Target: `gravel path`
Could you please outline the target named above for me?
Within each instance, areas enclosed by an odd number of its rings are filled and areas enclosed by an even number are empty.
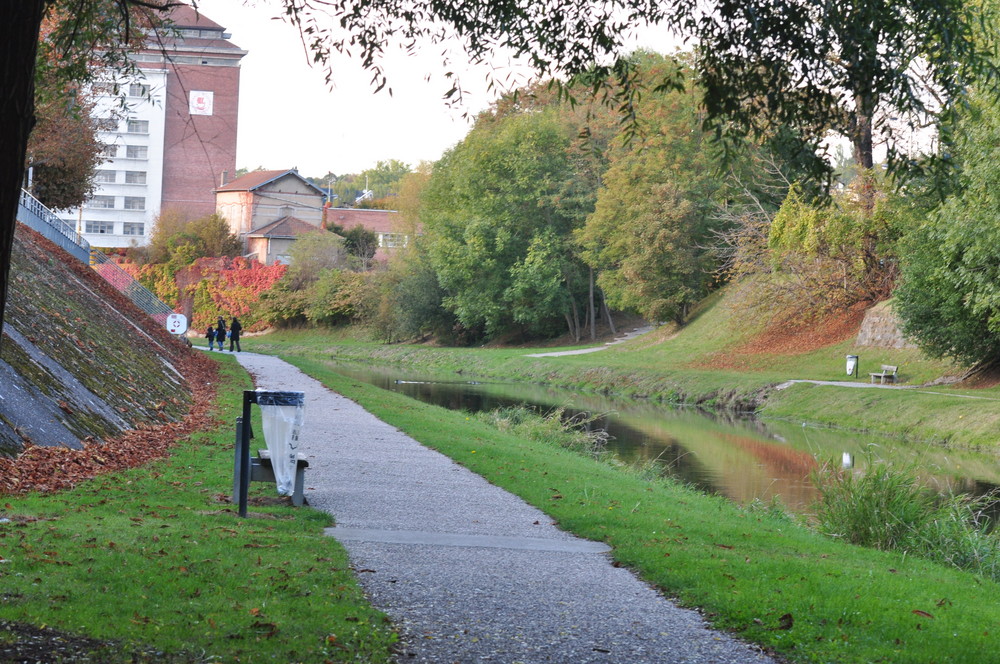
[[[603,544],[578,539],[554,527],[546,515],[409,437],[277,358],[241,352],[237,357],[263,389],[305,391],[306,399],[305,425],[300,439],[311,464],[306,476],[306,497],[311,506],[331,513],[338,524],[326,532],[342,541],[372,603],[390,616],[401,633],[400,662],[601,663],[692,663],[745,664],[774,662],[755,648],[708,628],[696,612],[679,609],[625,569],[613,567]]]
[[[655,329],[655,326],[645,326],[634,329],[627,333],[614,339],[613,341],[607,342],[604,345],[574,350],[536,353],[532,354],[527,354],[526,357],[556,357],[594,353],[604,350],[611,346],[616,345],[651,331]]]

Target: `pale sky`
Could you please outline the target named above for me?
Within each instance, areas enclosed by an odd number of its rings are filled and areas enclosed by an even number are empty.
[[[398,159],[415,167],[421,160],[434,161],[468,133],[472,120],[461,117],[464,111],[472,115],[487,107],[494,98],[485,91],[485,69],[462,76],[463,87],[470,90],[464,108],[450,108],[442,98],[451,85],[442,75],[439,51],[429,51],[414,58],[395,53],[387,64],[392,97],[385,88],[377,94],[358,61],[341,56],[332,90],[325,82],[322,68],[311,68],[296,28],[272,17],[278,13],[275,4],[259,3],[254,7],[245,7],[242,0],[198,0],[199,11],[232,34],[230,41],[249,52],[241,66],[237,167],[277,169],[296,167],[305,176],[320,176],[330,171],[336,174],[355,173],[375,165],[378,160]]]
[[[234,44],[249,52],[241,66],[237,167],[276,169],[297,167],[304,176],[321,176],[331,171],[337,175],[360,172],[382,160],[397,159],[415,167],[422,160],[435,161],[469,132],[472,116],[489,106],[496,94],[486,91],[487,67],[471,68],[461,74],[461,83],[466,92],[465,105],[459,108],[448,107],[442,96],[452,86],[444,76],[439,49],[428,49],[411,58],[388,49],[391,58],[385,65],[393,95],[385,89],[375,94],[370,74],[363,71],[358,61],[341,56],[332,90],[324,81],[323,70],[311,68],[296,28],[272,18],[278,14],[278,2],[258,2],[249,8],[242,0],[198,0],[198,11],[225,28]],[[504,61],[493,65],[495,79],[511,74],[519,86],[528,80]],[[672,42],[661,31],[635,42],[650,48]]]

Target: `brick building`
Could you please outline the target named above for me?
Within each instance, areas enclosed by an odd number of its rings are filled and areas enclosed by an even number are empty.
[[[97,190],[81,209],[65,211],[58,215],[75,226],[94,247],[118,247],[147,243],[155,219],[163,209],[176,209],[191,219],[215,212],[215,188],[222,172],[235,172],[240,66],[245,52],[231,42],[223,27],[188,6],[178,6],[169,11],[167,26],[148,37],[147,48],[131,56],[144,75],[144,80],[123,86],[129,106],[123,114],[119,108],[120,99],[111,84],[98,87],[95,111],[103,126],[98,138],[106,145],[107,161],[97,170]]]

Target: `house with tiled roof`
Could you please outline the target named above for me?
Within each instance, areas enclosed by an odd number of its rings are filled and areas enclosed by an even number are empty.
[[[216,190],[216,212],[226,220],[232,233],[244,241],[247,254],[254,254],[261,263],[270,264],[277,260],[287,260],[287,249],[299,234],[322,228],[324,219],[324,192],[298,173],[295,169],[252,172],[228,182],[223,181]]]

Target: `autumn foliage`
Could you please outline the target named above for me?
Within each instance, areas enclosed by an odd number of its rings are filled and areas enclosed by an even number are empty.
[[[258,304],[261,294],[267,291],[284,276],[287,266],[282,264],[265,266],[256,261],[241,257],[213,259],[217,267],[201,271],[202,278],[185,289],[184,295],[193,299],[191,326],[196,330],[206,328],[221,315],[228,319],[234,316],[240,318],[245,332],[260,331],[270,326],[271,322],[263,314]],[[192,268],[198,268],[198,261]]]

